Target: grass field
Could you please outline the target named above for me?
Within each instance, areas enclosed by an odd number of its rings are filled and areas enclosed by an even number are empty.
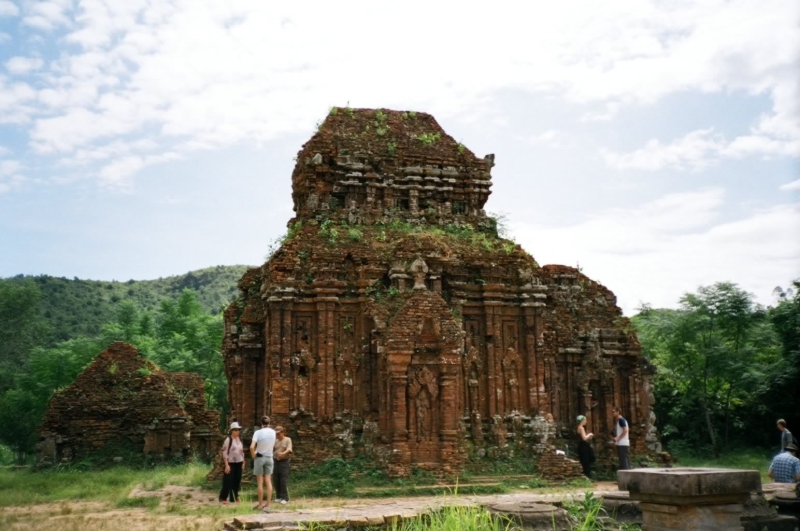
[[[252,513],[256,495],[253,484],[243,484],[242,503],[234,506],[222,506],[217,501],[218,484],[208,485],[204,479],[209,469],[206,464],[186,464],[143,469],[120,466],[100,470],[58,469],[42,471],[20,468],[0,467],[0,529],[11,531],[37,531],[48,528],[70,531],[109,531],[117,529],[124,522],[125,531],[192,531],[219,530],[223,522],[230,521],[235,515]],[[509,479],[528,468],[468,471],[461,477],[453,480],[450,487],[435,486],[436,478],[422,470],[408,478],[392,479],[363,463],[333,460],[293,476],[290,485],[293,509],[342,505],[353,499],[395,496],[437,496],[457,494],[492,494],[525,490],[547,492],[591,488],[590,482],[554,485],[530,476],[516,481]],[[678,466],[731,468],[759,470],[765,483],[770,481],[766,474],[771,455],[755,449],[729,453],[718,460],[679,456]],[[495,476],[499,484],[482,486],[474,482]],[[455,515],[478,522],[480,514]],[[465,488],[472,481],[475,487]]]
[[[686,456],[678,456],[678,461],[675,466],[686,467],[703,467],[733,469],[757,470],[761,473],[762,483],[768,483],[772,481],[767,474],[773,456],[768,450],[750,449],[734,450],[723,455],[718,459],[704,457]]]

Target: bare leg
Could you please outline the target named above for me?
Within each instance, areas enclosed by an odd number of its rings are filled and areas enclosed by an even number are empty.
[[[265,476],[259,475],[256,476],[257,480],[258,490],[258,508],[259,510],[264,507],[263,500],[263,485]],[[270,487],[268,487],[268,492],[271,493],[271,488],[271,483],[267,483]]]
[[[263,476],[264,481],[266,484],[267,495],[266,500],[266,507],[270,507],[270,505],[273,493],[273,487],[271,478],[271,474]],[[261,490],[259,487],[259,496],[261,496]],[[259,497],[259,502],[261,501],[261,497]]]

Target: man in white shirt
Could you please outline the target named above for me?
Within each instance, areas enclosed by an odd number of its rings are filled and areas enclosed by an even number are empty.
[[[258,504],[257,509],[268,514],[273,490],[271,476],[273,472],[273,450],[276,437],[276,433],[273,429],[269,427],[270,421],[270,417],[264,415],[261,420],[262,428],[254,433],[250,447],[251,456],[254,460],[254,474],[257,478],[258,492]],[[264,504],[264,483],[266,483],[267,497]]]
[[[621,414],[621,408],[615,407],[613,411],[615,420],[615,434],[614,441],[617,448],[619,462],[619,466],[618,470],[626,470],[631,469],[630,457],[629,428],[627,421]]]

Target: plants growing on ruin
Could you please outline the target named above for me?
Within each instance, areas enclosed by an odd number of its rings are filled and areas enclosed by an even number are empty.
[[[339,231],[333,224],[332,220],[328,219],[323,222],[319,227],[318,231],[321,236],[330,244],[334,244],[338,241],[339,235]]]
[[[397,148],[397,144],[395,142],[391,141],[387,143],[387,150],[390,156],[394,156],[396,152]]]
[[[376,134],[379,136],[383,136],[387,134],[390,130],[389,126],[387,122],[389,115],[380,110],[375,111],[375,120]]]
[[[423,145],[428,146],[433,144],[441,139],[441,133],[423,133],[416,136],[416,139],[421,141]]]
[[[347,235],[348,235],[348,239],[352,242],[358,242],[362,240],[363,235],[361,231],[355,228],[351,228],[350,230],[349,228]]]

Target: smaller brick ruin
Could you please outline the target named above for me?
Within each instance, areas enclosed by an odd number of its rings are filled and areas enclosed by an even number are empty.
[[[208,460],[217,450],[219,435],[219,413],[206,409],[204,384],[200,375],[191,373],[167,373],[142,356],[133,346],[116,341],[97,357],[93,363],[80,374],[74,383],[52,397],[40,427],[37,447],[41,464],[67,462],[101,452],[119,449],[150,455],[158,459],[188,458],[194,455]]]

